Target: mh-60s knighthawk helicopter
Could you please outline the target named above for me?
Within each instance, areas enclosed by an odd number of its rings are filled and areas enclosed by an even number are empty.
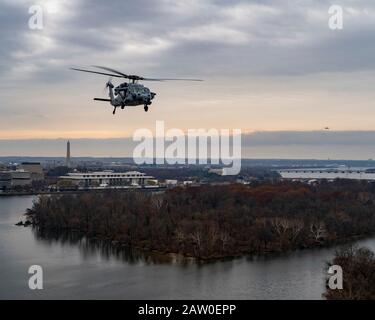
[[[150,89],[137,82],[140,81],[164,81],[171,80],[194,81],[203,81],[199,79],[187,79],[147,78],[136,75],[128,75],[114,69],[100,66],[92,66],[112,73],[103,72],[74,68],[69,68],[73,70],[104,75],[112,77],[123,78],[129,79],[129,82],[122,83],[116,87],[112,84],[111,79],[106,83],[106,87],[109,88],[109,99],[97,98],[93,99],[97,101],[105,101],[110,102],[113,107],[114,105],[113,115],[116,111],[116,108],[121,107],[122,110],[127,106],[136,106],[143,105],[146,112],[148,111],[148,106],[152,104],[152,101],[156,94],[156,93],[150,91]]]

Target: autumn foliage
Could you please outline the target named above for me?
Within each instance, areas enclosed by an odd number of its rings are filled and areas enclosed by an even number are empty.
[[[328,267],[332,265],[340,266],[342,271],[342,288],[330,288],[328,284],[324,297],[329,300],[375,300],[375,255],[370,249],[363,247],[348,246],[341,249],[336,252],[333,261],[329,263]]]
[[[204,259],[259,253],[280,251],[326,245],[349,239],[353,237],[369,235],[375,232],[375,187],[372,183],[339,181],[332,183],[324,183],[314,186],[298,183],[266,183],[250,186],[236,184],[223,186],[208,186],[175,188],[162,193],[149,194],[137,192],[114,191],[103,193],[89,193],[74,195],[56,195],[40,197],[28,212],[29,219],[38,229],[59,230],[74,230],[90,237],[108,240],[142,249],[179,253]]]

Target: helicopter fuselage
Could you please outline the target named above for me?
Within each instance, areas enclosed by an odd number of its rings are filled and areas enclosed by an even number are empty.
[[[112,105],[116,107],[120,107],[124,108],[126,106],[136,106],[140,105],[147,106],[151,104],[153,99],[156,94],[150,91],[150,89],[141,84],[137,83],[127,83],[125,82],[115,87],[110,83],[106,83],[109,88],[109,94],[110,100]]]

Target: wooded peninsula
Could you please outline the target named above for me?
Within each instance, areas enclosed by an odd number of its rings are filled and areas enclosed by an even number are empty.
[[[259,254],[323,246],[375,234],[375,183],[342,180],[309,185],[297,182],[271,182],[248,185],[235,184],[218,186],[206,185],[195,187],[178,187],[156,194],[137,192],[111,191],[100,193],[40,196],[26,213],[28,221],[38,230],[72,231],[79,232],[89,238],[111,241],[114,244],[127,246],[147,251],[155,251],[163,253],[175,253],[200,259],[212,259],[252,254]]]

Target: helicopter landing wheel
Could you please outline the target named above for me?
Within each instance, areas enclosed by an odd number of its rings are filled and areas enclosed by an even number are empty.
[[[145,105],[144,108],[145,112],[149,111],[148,110],[148,105]]]

